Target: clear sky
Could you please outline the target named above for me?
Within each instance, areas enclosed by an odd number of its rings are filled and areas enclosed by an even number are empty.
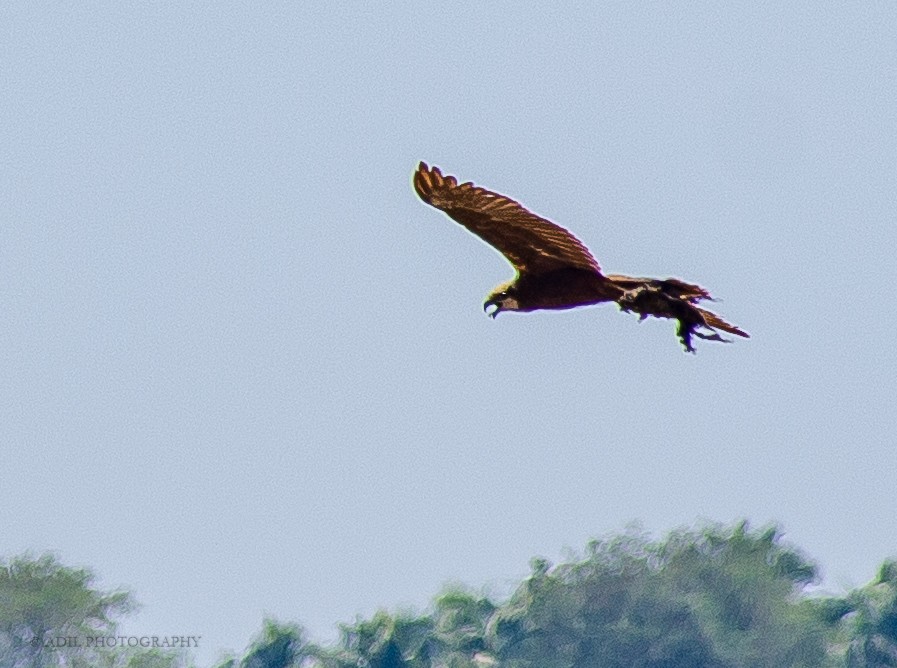
[[[299,2],[77,3],[11,0],[0,7],[0,554],[54,549],[65,563],[94,568],[103,587],[130,587],[145,606],[124,628],[133,633],[202,635],[201,660],[244,647],[266,614],[303,623],[318,641],[335,638],[336,625],[385,607],[422,606],[448,581],[501,592],[525,575],[535,554],[554,559],[634,520],[656,535],[703,520],[776,522],[821,565],[829,590],[863,584],[897,547],[897,320],[891,291],[897,284],[897,6],[892,2],[303,3]],[[682,277],[712,289],[720,313],[753,335],[729,345],[698,341],[698,355],[683,354],[669,321],[639,322],[610,305],[571,312],[485,317],[482,298],[513,273],[501,256],[414,195],[409,178],[419,159],[503,193],[576,232],[609,272]]]

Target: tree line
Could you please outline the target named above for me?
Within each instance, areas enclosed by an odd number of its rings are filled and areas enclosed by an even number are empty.
[[[589,543],[583,553],[556,566],[543,559],[532,559],[531,572],[505,601],[457,588],[442,591],[423,613],[381,613],[342,626],[339,641],[327,646],[312,642],[300,625],[268,620],[243,655],[222,658],[214,668],[807,668],[897,668],[897,561],[885,561],[871,583],[837,596],[813,594],[809,586],[818,581],[818,567],[798,549],[784,542],[777,528],[751,529],[745,521],[729,528],[717,525],[673,532],[659,541],[632,530]],[[96,637],[115,638],[116,623],[136,607],[131,593],[98,591],[92,571],[64,566],[53,555],[23,556],[0,562],[0,668],[193,668],[189,638],[166,638],[143,642],[85,641]]]

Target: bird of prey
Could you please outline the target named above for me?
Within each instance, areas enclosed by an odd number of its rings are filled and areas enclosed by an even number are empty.
[[[457,179],[421,162],[413,177],[414,188],[423,201],[442,211],[503,254],[516,270],[516,278],[495,288],[486,298],[484,309],[493,319],[502,311],[532,311],[542,309],[566,309],[605,302],[616,302],[623,311],[638,313],[641,321],[649,316],[678,320],[677,334],[687,352],[695,352],[691,337],[727,342],[716,330],[747,338],[747,333],[697,304],[703,300],[713,300],[706,289],[675,278],[655,279],[605,274],[587,248],[569,231],[531,212],[514,200],[467,182],[459,184]]]

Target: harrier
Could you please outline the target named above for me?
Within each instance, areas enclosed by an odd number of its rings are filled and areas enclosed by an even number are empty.
[[[512,199],[476,186],[470,182],[459,184],[455,177],[443,175],[439,169],[421,162],[413,177],[414,188],[423,201],[442,211],[503,254],[517,271],[514,279],[497,287],[486,299],[483,310],[494,319],[501,311],[531,311],[543,309],[566,309],[605,302],[616,302],[623,311],[638,313],[641,321],[649,316],[678,320],[677,334],[687,352],[694,352],[692,337],[727,342],[716,330],[747,338],[747,333],[697,305],[702,300],[712,300],[710,294],[703,288],[672,277],[664,280],[601,273],[598,263],[585,246],[567,230],[531,212]]]

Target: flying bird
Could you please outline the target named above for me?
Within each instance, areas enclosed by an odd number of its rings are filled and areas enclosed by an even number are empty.
[[[565,309],[606,302],[616,302],[623,311],[638,313],[641,321],[649,316],[678,320],[677,333],[686,351],[693,352],[692,337],[728,343],[716,330],[748,338],[747,333],[697,304],[703,300],[713,300],[706,289],[675,278],[653,279],[603,273],[598,263],[582,242],[564,228],[531,212],[516,201],[468,182],[459,184],[457,179],[421,162],[413,177],[414,188],[424,202],[442,211],[503,254],[516,270],[515,278],[496,287],[485,299],[484,309],[493,319],[502,311],[531,311],[543,309]]]

